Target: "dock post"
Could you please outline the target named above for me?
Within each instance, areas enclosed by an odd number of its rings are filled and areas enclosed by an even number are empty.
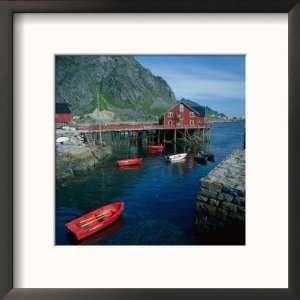
[[[143,143],[143,132],[142,131],[138,131],[136,132],[137,136],[137,139],[140,145],[144,144]]]
[[[174,143],[174,154],[178,153],[177,152],[177,145],[175,141]]]
[[[158,130],[158,144],[160,144],[160,130]]]
[[[176,145],[176,129],[174,129],[174,142]]]

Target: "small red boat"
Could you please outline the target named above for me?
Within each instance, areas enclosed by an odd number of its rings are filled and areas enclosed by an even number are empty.
[[[139,171],[141,169],[141,165],[130,165],[128,166],[118,166],[119,171],[120,170],[124,170],[126,171],[128,170],[132,170]]]
[[[118,160],[116,163],[117,167],[123,167],[132,166],[141,165],[143,158],[134,158],[134,159]]]
[[[95,244],[99,241],[107,238],[114,235],[124,226],[125,222],[121,215],[115,222],[104,229],[81,241],[77,241],[77,243],[75,244],[82,245],[91,245]]]
[[[101,230],[105,228],[117,220],[121,214],[124,208],[124,203],[120,202],[116,202],[99,208],[80,217],[72,221],[65,224],[66,228],[73,234],[78,241],[88,237]]]
[[[149,145],[148,148],[149,151],[161,151],[165,148],[164,147],[161,143],[160,145]]]

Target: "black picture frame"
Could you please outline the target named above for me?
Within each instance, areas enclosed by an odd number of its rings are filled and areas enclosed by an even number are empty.
[[[300,299],[300,270],[299,266],[300,254],[300,223],[296,216],[300,214],[297,197],[300,193],[299,185],[296,178],[300,178],[300,167],[299,160],[300,145],[298,137],[300,126],[297,116],[300,111],[300,7],[299,1],[274,0],[257,0],[253,1],[237,0],[210,0],[200,1],[195,0],[183,1],[179,0],[143,1],[106,0],[100,1],[86,0],[77,0],[73,1],[0,1],[0,135],[1,139],[0,154],[0,298],[13,299],[110,299],[118,300],[123,299],[205,299],[241,299],[245,300],[274,299]],[[284,289],[13,289],[13,282],[13,173],[14,164],[13,159],[13,29],[13,15],[18,12],[47,13],[87,12],[134,13],[199,13],[203,12],[216,13],[289,13],[289,19],[289,289]]]

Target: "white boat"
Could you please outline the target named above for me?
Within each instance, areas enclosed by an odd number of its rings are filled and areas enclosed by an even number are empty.
[[[56,143],[63,143],[69,141],[69,138],[67,137],[60,137],[56,139]]]
[[[167,160],[169,160],[171,162],[176,162],[181,161],[185,159],[187,155],[187,153],[181,153],[179,154],[171,155],[167,156]]]

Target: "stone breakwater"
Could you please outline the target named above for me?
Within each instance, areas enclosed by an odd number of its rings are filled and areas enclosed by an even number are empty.
[[[225,228],[228,225],[232,226],[238,224],[244,226],[245,222],[245,150],[236,150],[231,154],[205,177],[200,180],[200,184],[199,191],[197,195],[196,210],[196,215],[194,223],[196,231],[203,232],[221,230]]]

